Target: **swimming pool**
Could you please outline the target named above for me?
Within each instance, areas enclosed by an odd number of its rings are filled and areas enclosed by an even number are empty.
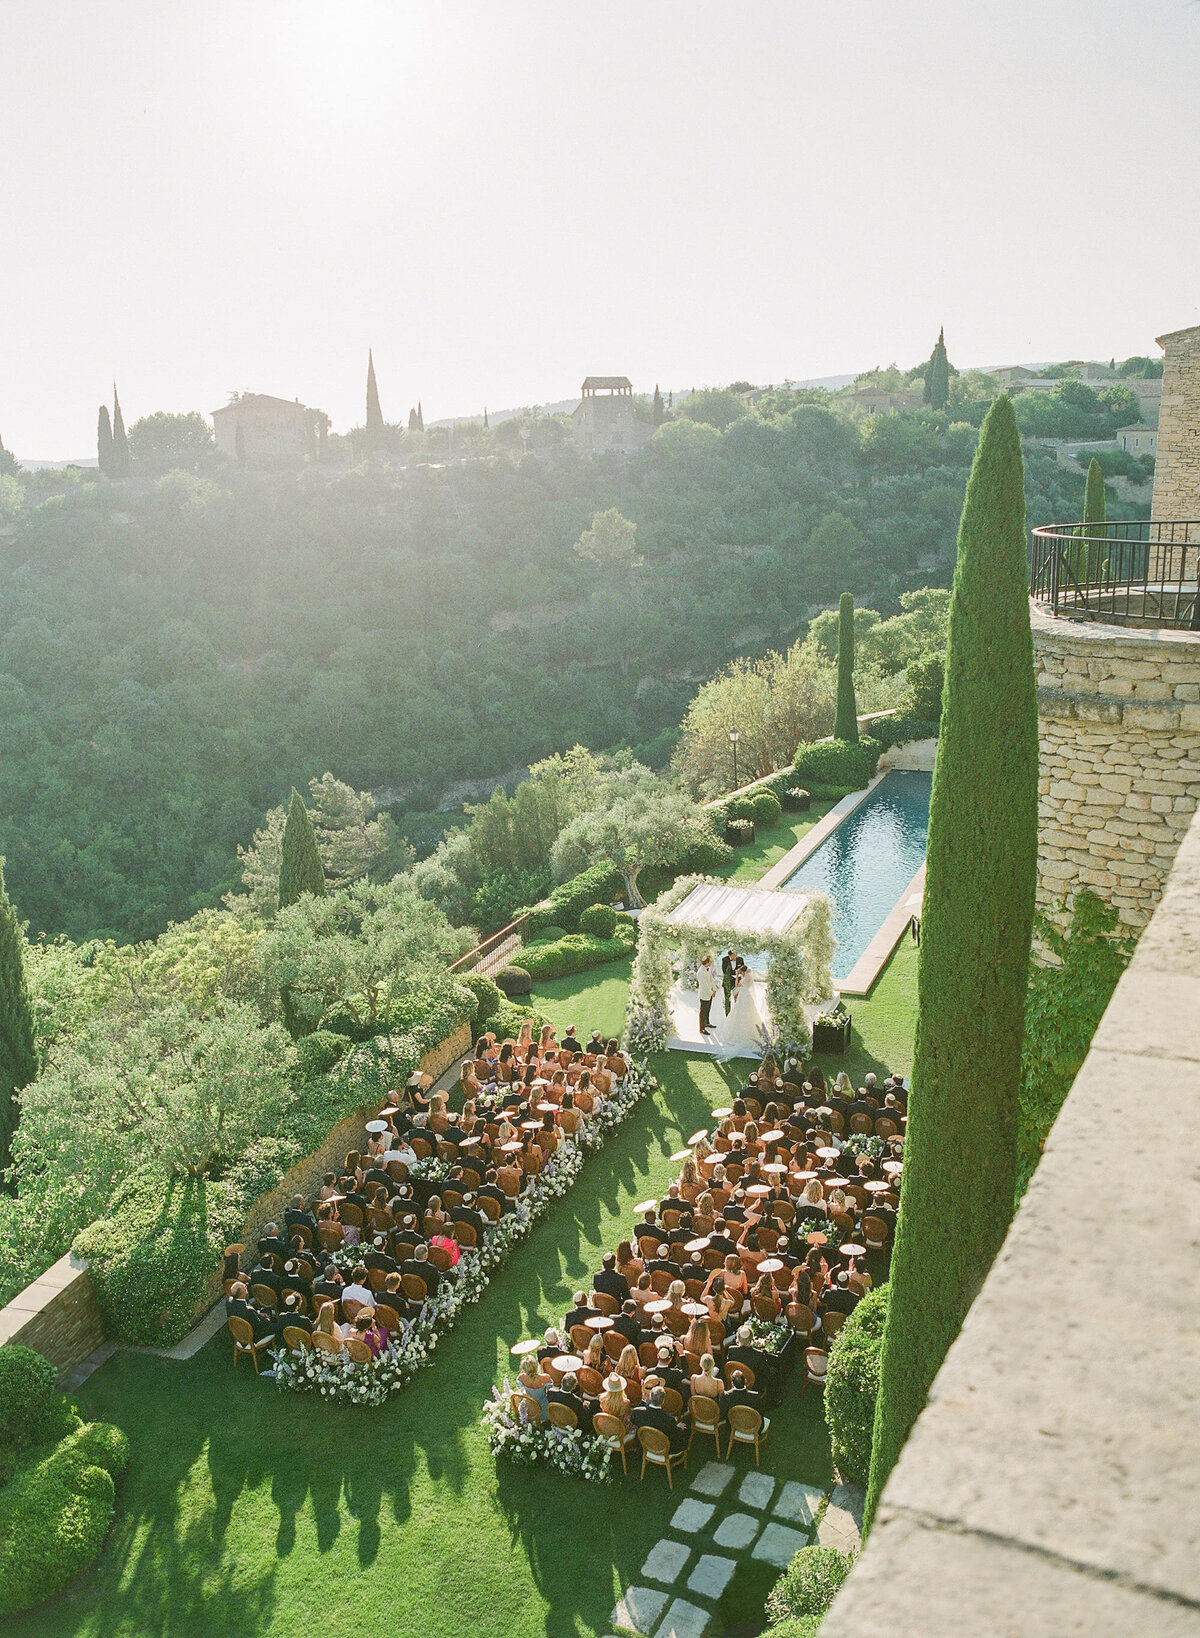
[[[889,771],[869,797],[841,822],[781,886],[786,889],[815,889],[828,893],[834,905],[833,930],[838,942],[833,964],[834,980],[844,982],[925,859],[932,773],[894,769]]]

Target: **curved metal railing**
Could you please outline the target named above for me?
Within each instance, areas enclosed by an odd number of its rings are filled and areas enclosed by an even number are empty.
[[[1033,599],[1058,615],[1101,622],[1200,631],[1200,520],[1145,520],[1096,524],[1052,524],[1033,530],[1029,588]]]

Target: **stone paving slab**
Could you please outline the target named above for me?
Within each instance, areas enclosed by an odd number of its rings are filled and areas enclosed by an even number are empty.
[[[773,1519],[807,1529],[811,1529],[819,1507],[826,1493],[818,1487],[796,1481],[786,1481],[780,1496],[771,1510]]]
[[[844,1483],[837,1483],[831,1492],[830,1501],[832,1507],[842,1509],[851,1514],[861,1535],[863,1516],[865,1504],[865,1488],[859,1485]]]
[[[742,1505],[761,1510],[766,1508],[770,1502],[775,1489],[775,1478],[768,1473],[756,1470],[746,1474],[738,1490],[738,1500]]]
[[[680,1503],[670,1522],[670,1528],[684,1534],[691,1534],[703,1529],[707,1526],[715,1511],[715,1507],[711,1504],[689,1498]]]
[[[614,1626],[640,1633],[649,1633],[666,1605],[669,1594],[659,1590],[637,1585],[627,1588],[612,1613],[611,1620]]]
[[[808,1544],[807,1534],[778,1523],[767,1523],[752,1552],[752,1557],[769,1563],[780,1569],[786,1568],[797,1551]]]
[[[654,1638],[701,1638],[710,1620],[709,1612],[685,1599],[677,1598],[671,1605],[664,1620],[657,1630]]]
[[[687,1581],[688,1590],[714,1602],[722,1595],[736,1569],[736,1560],[719,1555],[705,1554],[699,1560]]]
[[[669,1585],[679,1577],[693,1550],[689,1545],[672,1541],[665,1537],[654,1546],[644,1563],[640,1572],[643,1577]]]
[[[816,1541],[819,1545],[837,1548],[843,1551],[857,1549],[860,1544],[860,1530],[853,1514],[843,1507],[835,1506],[832,1499],[817,1529]]]
[[[690,1488],[694,1491],[704,1495],[715,1497],[723,1493],[736,1471],[732,1465],[709,1460],[693,1481]]]
[[[747,1548],[758,1532],[760,1521],[752,1515],[741,1512],[736,1512],[727,1516],[717,1527],[712,1538],[716,1545],[736,1550]]]

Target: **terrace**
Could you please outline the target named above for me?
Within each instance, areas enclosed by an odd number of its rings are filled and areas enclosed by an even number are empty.
[[[1200,520],[1144,520],[1080,524],[1054,524],[1033,530],[1030,587],[1033,602],[1056,616],[1132,627],[1200,631],[1198,575],[1200,568]]]

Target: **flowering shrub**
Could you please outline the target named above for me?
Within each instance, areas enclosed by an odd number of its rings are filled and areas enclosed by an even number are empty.
[[[481,1424],[484,1428],[493,1458],[503,1457],[519,1466],[549,1465],[562,1474],[597,1483],[611,1483],[616,1452],[610,1444],[579,1429],[561,1429],[546,1423],[522,1423],[512,1415],[506,1391],[493,1387],[493,1398],[485,1403]]]
[[[630,1051],[639,1056],[644,1056],[664,1050],[670,1030],[670,1019],[665,1005],[631,1003],[627,1013],[625,1031],[626,1041]]]
[[[587,1154],[597,1151],[645,1093],[657,1085],[644,1062],[633,1064],[624,1080],[581,1127],[575,1137],[564,1137],[525,1195],[489,1232],[480,1248],[463,1248],[455,1280],[443,1282],[436,1296],[426,1301],[417,1319],[402,1322],[402,1331],[390,1337],[385,1351],[370,1363],[354,1364],[345,1352],[339,1357],[306,1352],[295,1355],[281,1348],[275,1352],[275,1382],[280,1389],[316,1393],[335,1402],[376,1407],[405,1386],[417,1371],[428,1364],[441,1336],[454,1326],[461,1308],[480,1299],[494,1273],[552,1202],[566,1194],[576,1178]],[[357,1259],[351,1249],[343,1254],[349,1262]]]

